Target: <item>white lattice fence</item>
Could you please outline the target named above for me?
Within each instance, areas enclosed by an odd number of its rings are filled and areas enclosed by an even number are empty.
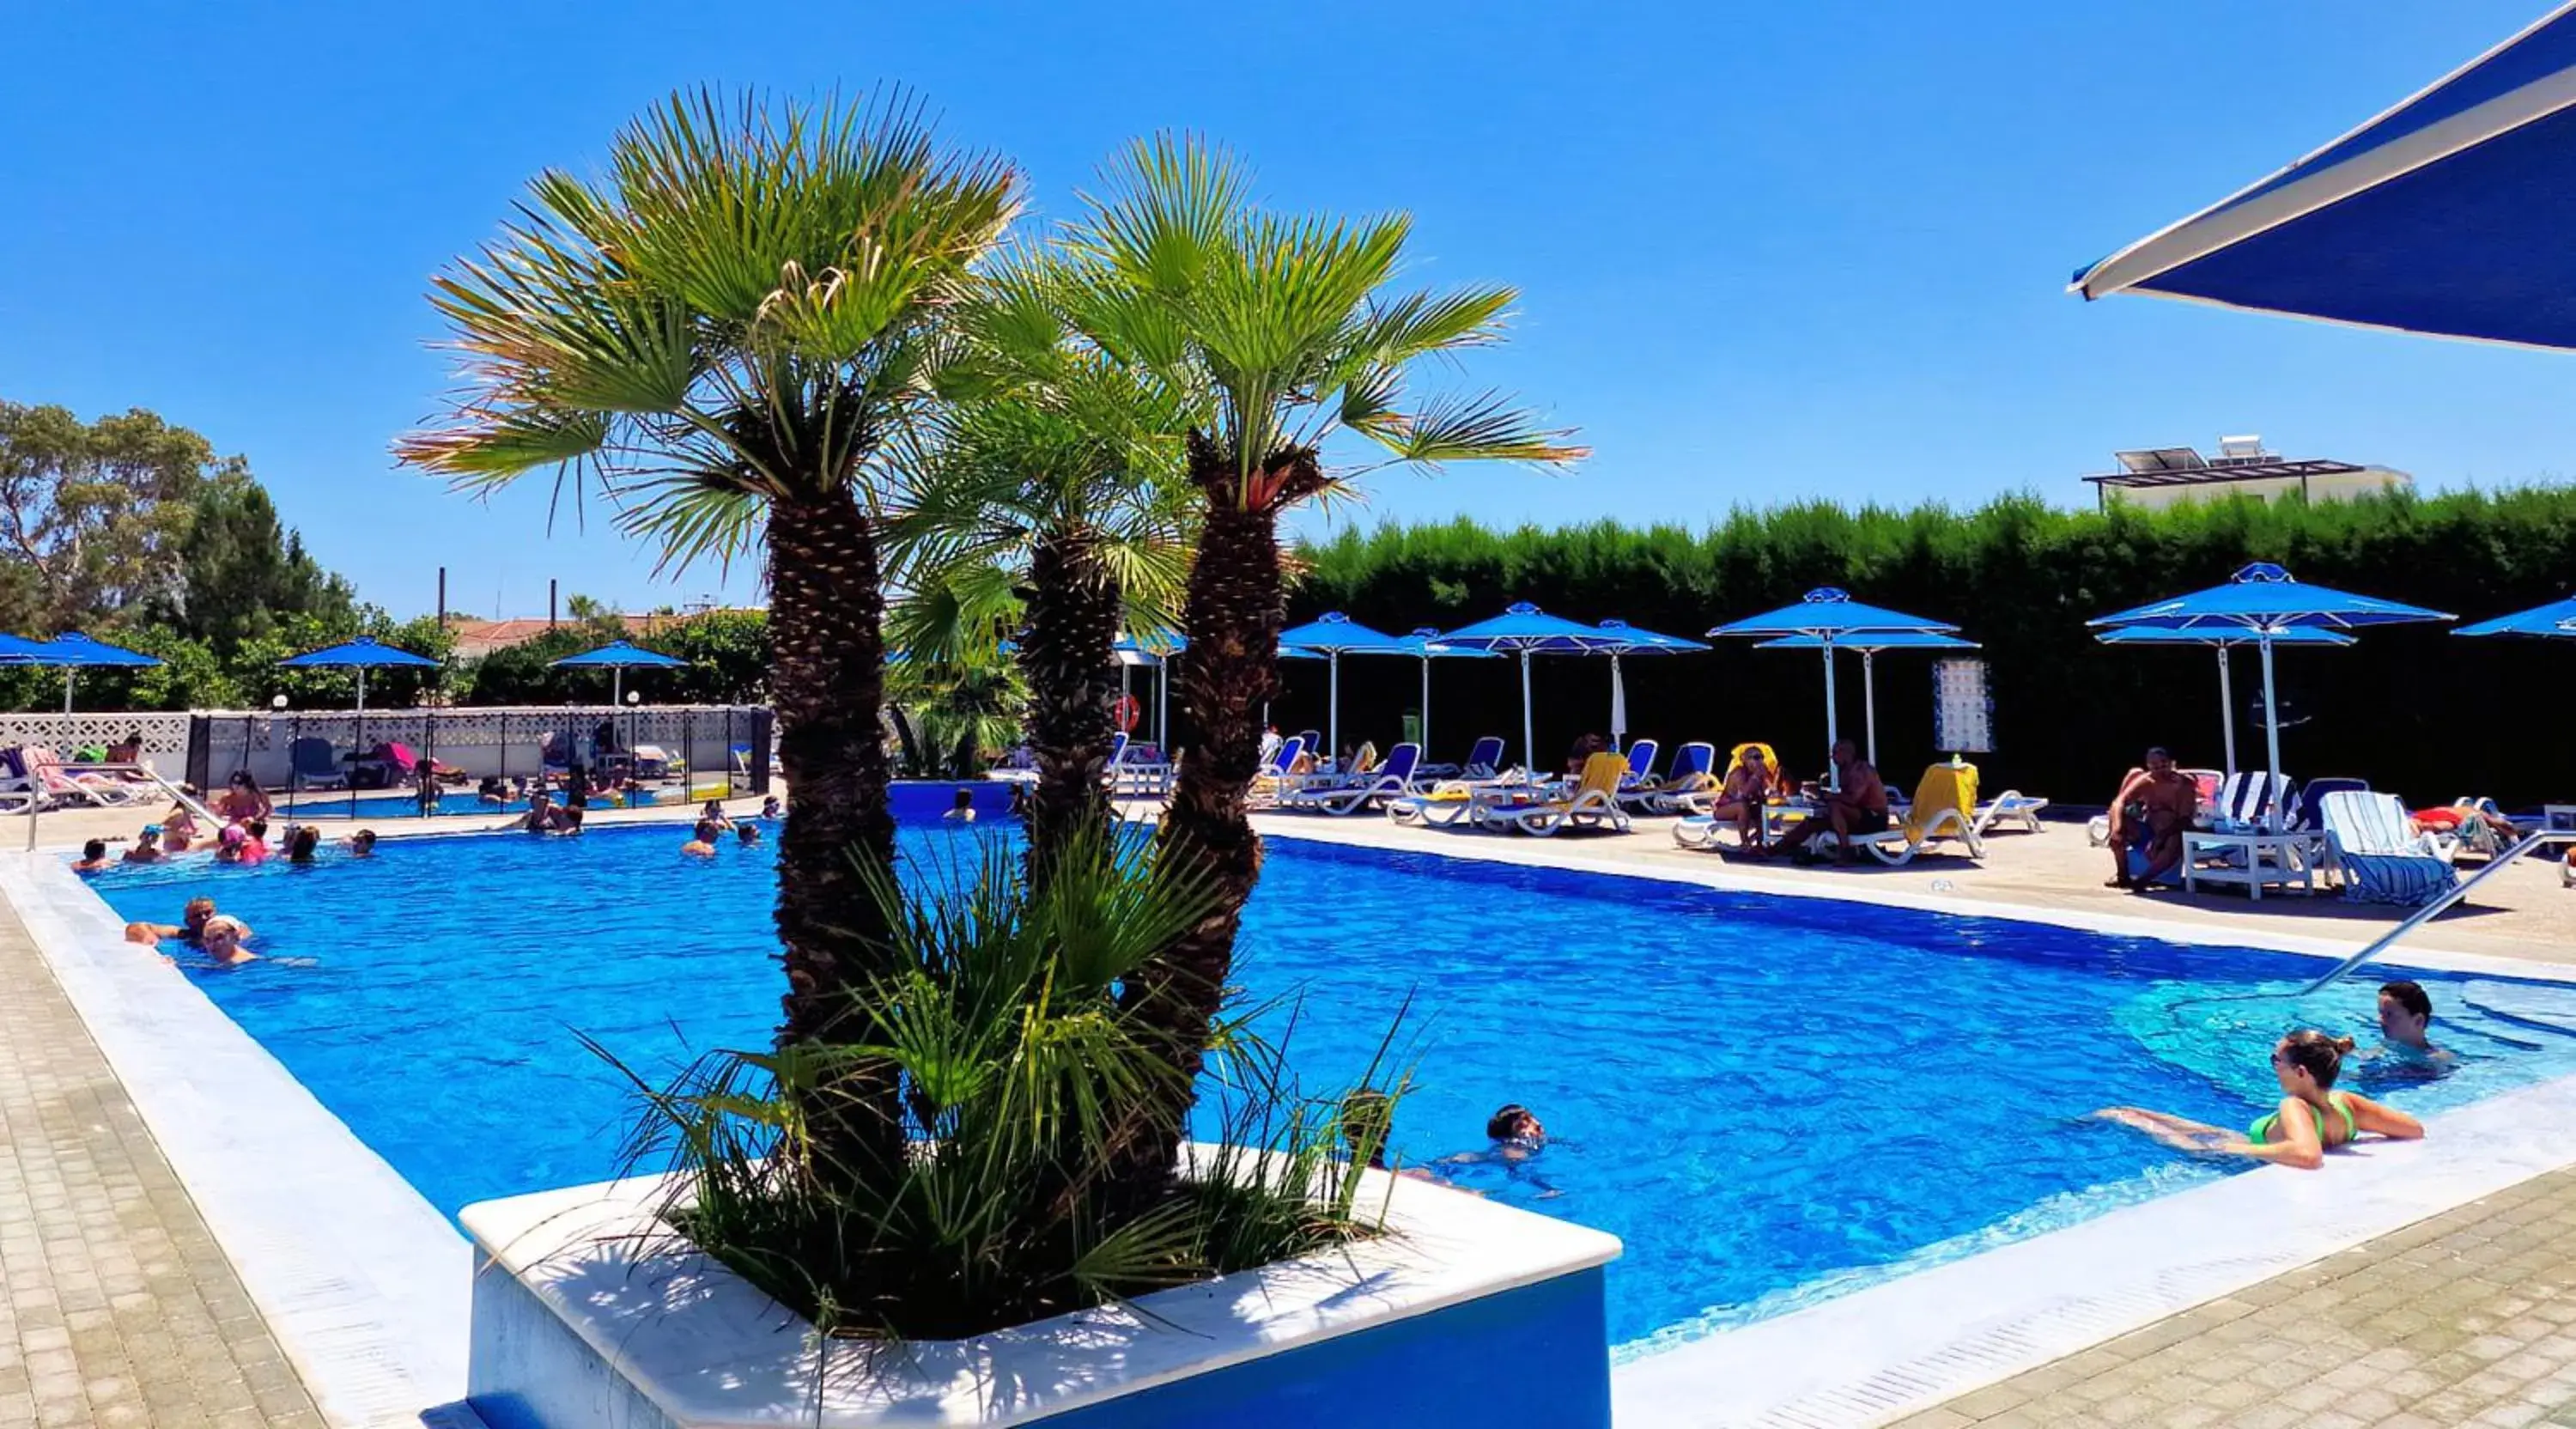
[[[108,746],[136,732],[142,736],[144,760],[169,777],[178,777],[188,749],[190,718],[186,713],[152,712],[79,712],[71,713],[0,713],[0,748],[34,745],[50,748],[68,759],[71,751],[90,745]]]
[[[370,710],[361,721],[353,712],[205,711],[205,773],[210,782],[221,783],[236,769],[248,768],[263,785],[283,788],[292,773],[292,745],[298,739],[319,739],[330,744],[335,768],[345,753],[387,742],[406,744],[415,755],[432,755],[474,777],[536,774],[546,742],[570,740],[577,759],[592,760],[600,726],[613,717],[605,706]],[[712,773],[730,768],[729,746],[750,741],[761,710],[752,707],[674,706],[636,709],[614,713],[614,740],[617,745],[656,745],[692,770]]]

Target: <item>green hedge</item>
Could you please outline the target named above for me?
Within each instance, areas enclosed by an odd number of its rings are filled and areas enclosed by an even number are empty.
[[[2220,762],[2215,660],[2207,650],[2103,648],[2084,627],[2087,618],[2220,582],[2247,560],[2276,560],[2301,579],[2482,618],[2564,596],[2576,574],[2576,488],[2535,488],[2315,505],[2230,501],[2162,511],[2068,512],[2022,496],[1963,513],[1935,506],[1902,511],[1808,503],[1734,516],[1714,528],[1590,526],[1493,532],[1470,522],[1352,532],[1302,551],[1307,573],[1292,599],[1292,621],[1334,608],[1390,631],[1464,625],[1522,599],[1585,623],[1614,615],[1651,630],[1688,636],[1836,584],[1859,599],[1957,622],[1990,660],[1997,750],[1980,758],[1989,790],[2012,786],[2072,803],[2100,804],[2146,744],[2167,743],[2187,766]],[[2356,647],[2279,655],[2285,715],[2305,721],[2283,732],[2284,767],[2295,776],[2357,775],[2420,804],[2488,793],[2513,806],[2576,801],[2576,740],[2568,737],[2562,693],[2576,686],[2576,643],[2454,639],[2440,626],[2365,631]],[[1770,739],[1800,774],[1822,763],[1821,668],[1813,652],[1757,652],[1730,641],[1712,654],[1625,661],[1632,732],[1666,741]],[[1502,661],[1442,661],[1434,670],[1433,753],[1455,759],[1474,733],[1519,739],[1517,670]],[[1879,656],[1880,761],[1903,783],[1939,754],[1931,746],[1929,658],[1895,653]],[[1554,752],[1607,723],[1607,661],[1542,658],[1536,669],[1539,748]],[[1343,741],[1396,738],[1398,716],[1418,703],[1419,665],[1413,661],[1345,660]],[[1290,694],[1273,711],[1283,727],[1323,726],[1324,666],[1286,661]],[[2240,763],[2261,764],[2255,656],[2236,655]],[[1843,728],[1860,729],[1859,661],[1843,656]]]

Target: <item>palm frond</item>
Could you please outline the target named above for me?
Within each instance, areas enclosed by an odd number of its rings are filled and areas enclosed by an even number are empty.
[[[1505,400],[1491,393],[1433,399],[1409,414],[1394,414],[1361,429],[1402,461],[1432,465],[1465,460],[1511,460],[1543,465],[1561,465],[1588,455],[1588,449],[1566,442],[1569,432],[1539,427],[1529,415],[1509,406]]]

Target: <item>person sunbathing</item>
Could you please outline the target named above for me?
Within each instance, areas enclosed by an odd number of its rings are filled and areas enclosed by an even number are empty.
[[[1738,832],[1740,848],[1759,851],[1765,842],[1765,809],[1768,801],[1778,790],[1777,775],[1759,746],[1746,748],[1739,762],[1729,771],[1710,809],[1710,818],[1721,824],[1732,823]]]
[[[2417,1140],[2426,1135],[2422,1124],[2412,1116],[2353,1092],[2331,1090],[2354,1040],[2303,1029],[2283,1037],[2272,1052],[2271,1067],[2282,1095],[2275,1110],[2261,1116],[2243,1134],[2170,1114],[2132,1107],[2108,1107],[2093,1115],[2141,1131],[2170,1146],[2188,1152],[2239,1155],[2304,1169],[2320,1168],[2326,1150],[2351,1144],[2366,1132],[2391,1140]]]
[[[2108,845],[2115,859],[2115,876],[2104,886],[2142,892],[2178,868],[2184,856],[2183,838],[2197,812],[2198,784],[2177,769],[2169,752],[2160,746],[2147,749],[2144,767],[2126,777],[2109,810]],[[2145,866],[2133,876],[2128,856],[2134,848],[2142,854]]]

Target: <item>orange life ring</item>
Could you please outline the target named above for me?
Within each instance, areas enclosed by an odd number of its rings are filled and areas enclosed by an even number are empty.
[[[1141,719],[1142,708],[1140,703],[1133,695],[1121,694],[1113,702],[1111,709],[1113,718],[1119,731],[1132,734]]]

